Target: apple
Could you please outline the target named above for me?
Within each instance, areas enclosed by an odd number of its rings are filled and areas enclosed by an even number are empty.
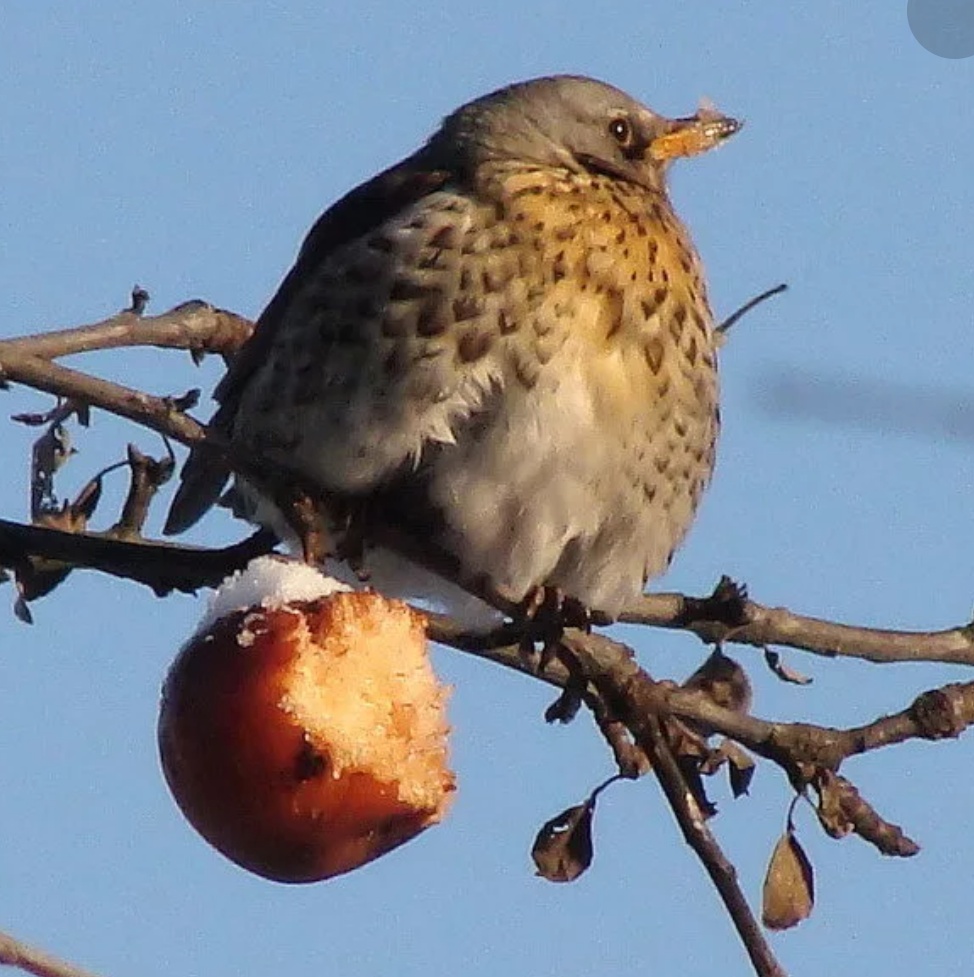
[[[256,585],[233,578],[225,602],[219,596],[209,616],[180,651],[164,682],[158,728],[162,769],[173,796],[187,819],[209,843],[241,867],[280,882],[313,882],[347,872],[395,848],[442,819],[452,799],[456,781],[447,764],[446,689],[437,681],[429,662],[423,615],[404,604],[372,592],[350,591],[308,567],[262,557]],[[292,571],[301,580],[297,586],[280,583]]]

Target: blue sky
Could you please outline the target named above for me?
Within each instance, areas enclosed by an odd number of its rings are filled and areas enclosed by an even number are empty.
[[[253,316],[271,294],[315,215],[345,190],[408,152],[458,103],[512,80],[561,70],[600,76],[668,114],[689,114],[704,95],[748,125],[726,148],[674,170],[672,194],[703,255],[719,316],[779,280],[792,289],[739,324],[722,359],[725,428],[717,475],[692,536],[661,586],[704,593],[723,572],[746,581],[756,599],[835,619],[924,630],[964,622],[974,604],[973,425],[953,433],[926,421],[907,431],[925,397],[963,406],[971,399],[972,60],[948,61],[927,53],[908,32],[905,2],[778,4],[515,2],[479,6],[387,2],[59,4],[13,0],[5,4],[0,41],[0,335],[95,321],[123,306],[135,281],[151,290],[154,312],[195,296]],[[459,798],[447,823],[364,870],[320,886],[285,888],[246,875],[205,846],[181,819],[159,775],[154,731],[160,681],[201,606],[188,596],[161,601],[135,586],[83,574],[35,607],[32,629],[0,615],[0,926],[107,975],[321,974],[616,975],[643,969],[686,976],[747,973],[749,967],[715,896],[680,839],[652,780],[619,786],[599,802],[596,863],[574,886],[552,886],[533,877],[528,851],[536,828],[612,771],[607,753],[584,716],[566,729],[543,725],[548,689],[448,651],[435,653],[439,672],[455,686],[452,715]],[[773,943],[793,973],[892,972],[971,973],[974,961],[969,932],[971,741],[909,745],[850,762],[844,772],[925,847],[915,860],[889,861],[854,839],[832,842],[800,811],[799,830],[818,872],[818,905],[813,919]],[[931,666],[884,668],[787,654],[787,662],[815,677],[808,689],[780,685],[753,650],[737,650],[756,683],[756,714],[842,725],[866,721],[966,672]],[[789,797],[774,769],[760,766],[749,798],[733,803],[716,783],[717,829],[754,900]],[[178,353],[93,357],[86,363],[163,394],[215,383],[217,362],[197,370]],[[60,485],[66,493],[133,440],[154,452],[157,440],[98,415]],[[684,635],[623,630],[654,676],[685,677],[706,651]],[[26,515],[28,433],[8,424],[0,438],[0,514]],[[816,410],[788,411],[774,395],[780,382],[820,385]],[[194,538],[216,545],[240,531],[222,516],[210,518]],[[4,413],[43,407],[46,401],[18,392],[3,399]],[[814,416],[821,405],[846,415],[845,424]],[[888,397],[862,398],[875,385]]]

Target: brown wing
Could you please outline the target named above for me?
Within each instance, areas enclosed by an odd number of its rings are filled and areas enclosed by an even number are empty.
[[[293,298],[331,252],[368,233],[403,209],[441,188],[452,178],[451,171],[427,166],[424,149],[348,193],[322,215],[306,237],[296,262],[259,318],[253,334],[237,355],[213,394],[220,405],[211,422],[211,428],[226,432],[232,425],[242,391],[273,345],[275,335]],[[164,529],[165,534],[181,533],[194,524],[218,499],[231,473],[220,456],[212,451],[193,450],[181,473],[181,483],[171,506]]]

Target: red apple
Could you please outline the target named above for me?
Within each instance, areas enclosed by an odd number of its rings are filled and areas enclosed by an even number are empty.
[[[163,771],[172,793],[186,817],[205,839],[236,863],[264,877],[285,882],[313,882],[351,870],[400,845],[443,817],[454,791],[454,776],[447,767],[445,692],[429,665],[423,617],[406,605],[369,592],[345,592],[234,611],[197,633],[181,650],[164,684],[158,732]]]

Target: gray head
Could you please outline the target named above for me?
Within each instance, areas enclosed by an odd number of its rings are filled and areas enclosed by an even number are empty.
[[[551,166],[576,171],[596,171],[656,189],[663,189],[666,166],[674,158],[706,151],[740,129],[740,123],[705,108],[692,117],[674,120],[660,116],[615,87],[587,77],[559,75],[515,83],[466,104],[449,116],[430,141],[430,150],[459,153],[461,164],[474,168],[482,162],[512,160],[533,165]]]

